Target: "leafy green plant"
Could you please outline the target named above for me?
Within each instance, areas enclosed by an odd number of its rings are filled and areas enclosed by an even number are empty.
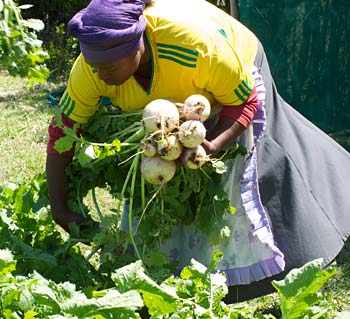
[[[147,317],[154,319],[173,319],[177,318],[212,319],[276,319],[273,315],[258,313],[244,303],[229,306],[222,302],[222,298],[228,293],[224,274],[215,271],[217,262],[221,259],[222,255],[218,250],[213,254],[212,263],[208,268],[194,260],[184,268],[179,276],[171,276],[159,284],[146,273],[141,261],[137,261],[115,270],[112,274],[113,286],[107,289],[92,289],[87,293],[80,290],[71,282],[67,281],[58,283],[47,279],[35,271],[25,276],[13,275],[18,263],[11,251],[3,248],[0,252],[0,319],[28,318],[140,318],[140,314],[147,312]],[[327,306],[312,306],[321,300],[320,295],[316,294],[319,289],[326,280],[335,273],[333,266],[325,270],[321,268],[320,260],[315,260],[300,268],[289,273],[285,279],[275,284],[281,297],[282,319],[302,318],[307,319],[343,319],[348,317],[348,312],[331,314]]]
[[[66,23],[60,23],[59,25],[53,26],[50,31],[50,36],[47,35],[43,46],[49,55],[49,59],[45,62],[50,70],[50,74],[48,80],[57,82],[63,81],[67,81],[69,74],[71,68],[76,58],[80,52],[79,44],[77,39],[72,37],[68,37],[66,33]]]
[[[0,237],[1,247],[13,251],[16,261],[16,272],[20,274],[27,274],[34,270],[57,282],[66,280],[67,276],[79,287],[87,287],[96,283],[105,284],[105,282],[102,275],[98,274],[91,264],[87,262],[79,246],[75,245],[80,241],[72,236],[72,237],[63,236],[56,226],[51,217],[48,199],[46,179],[44,174],[38,174],[28,183],[7,183],[0,186]]]
[[[37,32],[43,29],[44,25],[41,20],[35,19],[23,19],[21,15],[21,10],[31,7],[30,5],[17,6],[13,0],[0,0],[0,59],[2,66],[12,75],[19,75],[22,77],[28,77],[30,82],[44,82],[47,77],[49,72],[44,63],[48,56],[46,52],[42,48],[42,41],[37,38]]]
[[[292,270],[282,281],[274,281],[273,284],[280,296],[281,304],[282,319],[315,318],[327,318],[328,308],[326,304],[320,307],[312,307],[322,299],[318,292],[328,279],[335,275],[336,271],[334,263],[324,270],[322,269],[323,259],[318,259],[304,265],[302,268]]]
[[[228,292],[224,275],[214,269],[222,256],[220,252],[216,252],[208,268],[194,260],[187,266],[183,268],[179,276],[167,275],[160,279],[158,272],[163,269],[161,263],[156,269],[148,267],[140,260],[125,259],[119,262],[120,267],[115,262],[109,267],[103,259],[104,250],[97,251],[101,264],[93,264],[90,257],[93,247],[84,251],[79,247],[79,237],[65,235],[58,231],[49,213],[46,181],[44,174],[39,174],[29,183],[19,184],[7,183],[0,187],[0,319],[25,318],[112,318],[139,318],[143,309],[147,309],[152,319],[194,318],[253,319],[277,319],[271,314],[261,313],[245,303],[226,305],[222,300]],[[273,283],[279,295],[282,319],[313,319],[348,318],[349,312],[337,313],[331,304],[327,304],[319,292],[325,282],[335,274],[335,264],[323,269],[321,260],[315,260],[298,269],[294,269],[282,280]],[[110,236],[109,241],[117,240]],[[155,253],[153,258],[159,259]]]
[[[43,48],[49,53],[49,59],[46,60],[46,64],[50,71],[48,81],[55,82],[66,81],[74,61],[80,52],[80,50],[77,39],[67,35],[67,24],[70,18],[78,11],[90,3],[88,0],[72,0],[68,1],[54,0],[49,1],[43,0],[36,0],[34,6],[23,12],[24,17],[36,17],[44,22],[45,28],[38,33],[38,35],[43,41]],[[18,4],[25,4],[27,0],[18,0]]]

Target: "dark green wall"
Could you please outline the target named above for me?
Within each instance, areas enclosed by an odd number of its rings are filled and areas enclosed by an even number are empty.
[[[252,30],[259,38],[263,44],[270,62],[271,71],[278,89],[284,99],[327,133],[343,130],[350,128],[350,0],[303,0],[299,1],[291,0],[239,0],[240,20]]]

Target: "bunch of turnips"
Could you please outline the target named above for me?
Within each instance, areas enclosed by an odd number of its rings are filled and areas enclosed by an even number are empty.
[[[175,103],[166,99],[156,99],[147,104],[143,111],[142,118],[142,124],[147,134],[142,142],[144,146],[143,151],[144,157],[141,166],[141,171],[146,181],[153,184],[165,184],[174,177],[178,162],[190,169],[198,169],[206,162],[210,160],[205,150],[201,145],[205,138],[206,134],[206,129],[203,123],[209,117],[211,110],[211,105],[207,98],[199,94],[190,95],[183,103]]]

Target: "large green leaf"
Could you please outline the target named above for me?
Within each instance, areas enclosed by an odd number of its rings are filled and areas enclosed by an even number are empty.
[[[114,289],[103,291],[104,295],[103,296],[101,291],[98,298],[88,298],[81,292],[77,291],[68,299],[61,303],[61,308],[64,313],[74,315],[80,318],[93,317],[91,316],[105,313],[109,315],[113,315],[116,318],[139,318],[135,313],[134,315],[135,310],[139,309],[144,305],[140,295],[135,290],[126,292],[122,294]]]
[[[322,267],[323,263],[323,259],[317,259],[306,264],[302,267],[297,269],[293,269],[282,281],[273,281],[272,283],[280,295],[281,301],[281,310],[283,319],[297,319],[302,318],[310,311],[310,307],[320,300],[320,297],[316,294],[331,276],[335,275],[336,271],[335,265],[331,265],[324,269]]]
[[[15,262],[12,252],[7,249],[2,249],[4,250],[0,250],[0,276],[2,276],[6,275],[14,270],[15,270],[16,266],[16,260]]]
[[[173,312],[175,309],[175,302],[178,298],[175,292],[169,287],[159,285],[146,274],[141,261],[137,261],[117,270],[112,274],[112,279],[116,285],[118,290],[122,292],[130,290],[136,290],[142,293],[145,304],[147,307],[150,314],[158,315],[162,315]]]

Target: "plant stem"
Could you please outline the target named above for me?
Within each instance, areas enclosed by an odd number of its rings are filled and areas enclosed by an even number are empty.
[[[134,164],[135,163],[133,162],[128,171],[128,173],[125,179],[121,192],[120,197],[121,199],[118,204],[117,211],[118,213],[120,210],[121,202],[123,201],[124,203],[124,195],[130,178],[133,171],[133,166]],[[134,158],[134,161],[135,161],[136,158]]]
[[[140,117],[141,114],[142,116],[143,110],[139,110],[141,111],[138,111],[130,113],[126,113],[126,112],[118,114],[114,114],[110,115],[111,114],[101,116],[101,118],[105,117],[112,118],[125,118],[129,117],[134,116]]]
[[[124,143],[130,143],[139,142],[143,139],[145,135],[145,132],[143,128],[144,127],[140,127],[136,132],[124,141]]]
[[[164,185],[165,184],[161,184],[154,194],[153,194],[151,198],[147,203],[141,214],[140,218],[137,225],[135,229],[134,235],[136,235],[138,228],[142,220],[145,213],[149,206],[153,201],[162,189],[163,189]]]
[[[135,184],[140,156],[140,154],[138,154],[134,159],[132,164],[133,172],[131,186],[129,202],[128,220],[129,232],[130,240],[134,248],[135,252],[136,255],[139,260],[143,260],[142,259],[140,255],[134,238],[133,231],[133,210],[132,212],[134,196],[135,188]]]
[[[145,207],[145,180],[142,174],[141,175],[141,206],[143,210]]]
[[[133,133],[137,131],[140,127],[141,126],[140,123],[134,123],[126,129],[123,130],[119,132],[117,132],[109,136],[109,140],[119,139],[119,140],[123,138],[125,136],[131,133]]]
[[[207,173],[202,167],[199,168],[200,170],[203,174],[205,176],[209,179],[211,179],[211,178]]]
[[[81,178],[78,183],[77,188],[77,198],[79,207],[82,214],[86,219],[87,217],[87,215],[85,211],[84,210],[83,205],[81,200],[80,191],[82,180],[82,178]]]
[[[88,256],[87,255],[86,259],[88,262],[93,256],[101,247],[102,246],[95,246],[90,252]]]
[[[102,213],[99,207],[96,197],[96,192],[94,187],[92,190],[92,197],[94,205],[101,222],[103,221],[103,217],[104,218]]]

